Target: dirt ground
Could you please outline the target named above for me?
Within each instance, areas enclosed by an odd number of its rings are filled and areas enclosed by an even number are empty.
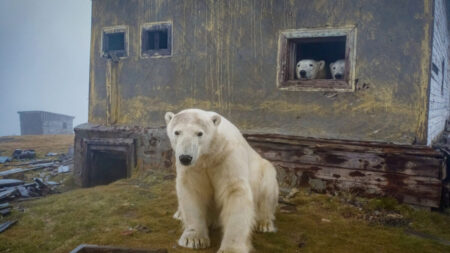
[[[220,243],[220,231],[211,231],[212,247],[205,250],[189,250],[178,247],[176,241],[183,231],[180,223],[172,218],[177,206],[174,185],[174,175],[166,171],[148,171],[135,175],[131,178],[117,181],[109,185],[82,189],[73,189],[60,194],[54,194],[40,199],[21,202],[13,202],[14,209],[11,215],[1,218],[0,222],[17,219],[17,224],[0,234],[0,252],[69,252],[81,243],[141,248],[167,248],[169,252],[216,252]],[[450,213],[444,212],[421,210],[399,204],[391,198],[375,199],[360,198],[348,193],[342,193],[336,196],[314,193],[306,189],[284,191],[276,217],[277,232],[264,234],[255,233],[253,237],[254,252],[450,252]],[[74,137],[47,136],[49,137],[33,137],[28,145],[38,150],[41,155],[51,152],[65,151]],[[18,143],[28,143],[27,137],[14,137],[8,141],[1,141],[6,137],[0,137],[0,150],[7,150],[7,156],[16,147],[13,140],[17,138]],[[39,144],[38,139],[46,143]]]

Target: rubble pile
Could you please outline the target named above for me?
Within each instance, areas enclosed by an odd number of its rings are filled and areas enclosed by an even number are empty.
[[[58,187],[62,183],[49,180],[60,174],[71,172],[73,165],[73,148],[70,148],[68,154],[59,154],[51,152],[46,155],[46,159],[36,159],[36,152],[33,150],[26,150],[16,149],[13,153],[11,157],[1,157],[1,161],[4,167],[14,167],[10,169],[0,171],[0,221],[12,213],[13,207],[12,203],[42,197],[50,194],[59,192]],[[0,233],[4,231],[15,224],[17,220],[0,222]]]

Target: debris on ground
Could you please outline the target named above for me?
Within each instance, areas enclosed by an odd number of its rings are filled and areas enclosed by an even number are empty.
[[[14,220],[12,221],[8,221],[0,224],[0,233],[4,232],[7,229],[14,225],[17,221],[18,220]]]
[[[13,159],[32,159],[36,158],[36,154],[35,150],[31,149],[27,150],[16,149],[13,153],[12,155]]]
[[[59,165],[57,172],[60,173],[65,173],[70,172],[70,167],[67,165],[61,165],[60,167]]]
[[[11,158],[9,157],[4,156],[0,156],[0,164],[7,163],[5,162],[10,162],[11,160]]]
[[[10,201],[15,199],[24,198],[43,196],[47,195],[51,193],[55,193],[58,192],[54,189],[55,183],[49,183],[45,182],[40,178],[34,178],[32,183],[25,183],[24,181],[12,179],[0,179],[0,203]]]
[[[108,246],[104,246],[85,244],[81,244],[69,253],[95,252],[104,252],[125,253],[166,253],[169,251],[166,249],[137,249],[118,247]]]
[[[52,157],[60,155],[59,154],[54,152],[50,152],[46,154],[46,157]]]

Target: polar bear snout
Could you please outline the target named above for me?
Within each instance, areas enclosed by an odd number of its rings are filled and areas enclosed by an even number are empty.
[[[185,166],[191,165],[190,164],[193,158],[192,156],[183,154],[184,155],[180,155],[179,158],[179,159],[182,165],[183,164]]]
[[[335,74],[335,79],[342,79],[343,75],[341,74]]]
[[[302,78],[306,78],[306,71],[305,70],[301,70],[300,73],[300,77]]]

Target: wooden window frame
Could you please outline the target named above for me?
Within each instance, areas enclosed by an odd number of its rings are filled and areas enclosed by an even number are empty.
[[[351,92],[355,91],[355,69],[356,47],[356,27],[352,26],[351,27],[331,28],[294,29],[281,31],[279,35],[278,45],[277,68],[277,88],[286,91],[334,91]],[[345,51],[346,72],[343,80],[324,79],[304,80],[294,79],[294,71],[296,63],[296,43],[302,40],[319,40],[331,37],[341,37],[346,36]],[[330,66],[324,66],[327,68]]]
[[[140,46],[141,54],[140,54],[142,58],[151,58],[170,57],[172,56],[173,46],[173,33],[172,24],[171,20],[166,22],[162,22],[146,23],[141,25],[140,34]],[[147,42],[147,32],[154,31],[159,31],[161,30],[167,30],[168,37],[167,40],[167,48],[163,49],[148,50],[144,48]]]
[[[111,52],[111,51],[107,50],[108,37],[107,36],[111,34],[118,33],[123,33],[124,35],[124,50],[116,50],[112,51],[112,53],[114,53],[115,57],[119,58],[120,59],[127,58],[129,54],[129,36],[128,27],[126,26],[115,26],[111,27],[106,27],[102,29],[101,44],[101,48],[100,53],[101,51],[101,57],[106,58],[111,58]]]

